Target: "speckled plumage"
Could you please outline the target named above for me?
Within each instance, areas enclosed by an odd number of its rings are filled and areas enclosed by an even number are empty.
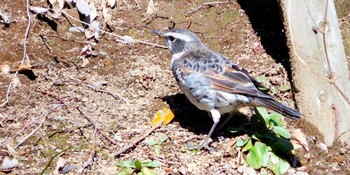
[[[295,118],[299,118],[301,114],[297,111],[286,106],[278,102],[271,96],[259,90],[258,87],[263,87],[245,70],[240,68],[227,58],[222,55],[207,48],[194,33],[184,29],[173,29],[162,32],[156,30],[154,32],[164,37],[172,54],[171,69],[181,89],[189,100],[199,109],[209,111],[214,122],[206,140],[202,143],[201,147],[208,147],[208,140],[220,119],[221,114],[228,113],[242,106],[263,106],[280,113],[286,117]]]

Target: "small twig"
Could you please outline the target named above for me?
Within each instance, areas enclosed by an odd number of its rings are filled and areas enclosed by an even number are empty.
[[[107,136],[103,131],[104,130],[101,130],[95,122],[91,120],[88,116],[84,114],[80,108],[81,107],[76,107],[76,108],[81,115],[87,120],[91,123],[92,123],[94,127],[98,134],[99,134],[109,142],[113,144],[113,145],[117,145],[117,143],[112,139]]]
[[[27,53],[27,41],[29,33],[31,20],[29,9],[29,0],[26,0],[26,8],[27,12],[28,22],[25,34],[23,45],[23,55],[24,55],[22,59],[21,64],[22,66],[25,62],[29,62],[29,59]],[[17,77],[19,71],[17,70],[10,84],[9,84],[5,98],[5,100],[0,106],[1,107],[5,107],[9,100],[9,96],[12,88],[13,86],[14,78]]]
[[[38,36],[53,37],[58,38],[64,40],[62,41],[67,41],[74,42],[82,44],[89,44],[94,45],[95,43],[87,41],[82,41],[71,39],[64,38],[63,36],[55,35],[45,34],[41,34]]]
[[[150,45],[156,47],[164,48],[168,48],[168,47],[161,45],[145,41],[134,39],[132,40],[136,43],[138,43],[146,45]],[[75,18],[74,17],[70,15],[66,12],[62,10],[62,14],[63,14],[74,20],[83,24],[86,25],[90,26],[90,24]],[[99,30],[102,32],[107,34],[118,38],[119,39],[124,40],[124,37],[120,35],[119,35],[109,32],[103,30]]]
[[[82,173],[87,174],[88,169],[91,169],[95,160],[95,158],[97,155],[96,149],[95,151],[94,149],[90,156],[88,160],[86,162],[85,161],[83,165],[83,169]]]
[[[0,127],[3,127],[3,122],[7,120],[5,119],[9,116],[7,115],[5,116],[3,116],[5,117],[1,119],[0,123]]]
[[[141,142],[143,140],[148,136],[154,131],[162,125],[162,123],[161,121],[158,125],[154,126],[148,130],[147,130],[145,134],[144,134],[140,137],[134,140],[129,144],[125,146],[120,150],[114,153],[113,152],[113,157],[117,157],[121,154],[125,152],[130,149],[135,147],[137,143]]]
[[[47,118],[48,113],[49,114],[59,107],[63,106],[62,105],[61,103],[60,105],[58,105],[54,107],[43,113],[31,121],[32,122],[37,122],[37,119],[43,117],[42,121],[40,121],[39,125],[31,132],[16,145],[15,148],[17,148],[19,146],[34,134],[38,129],[42,127]],[[20,132],[18,132],[13,136],[11,140],[14,138],[16,138],[19,133],[21,133],[21,131],[23,131],[26,126],[24,127],[20,130]]]
[[[122,101],[127,103],[128,101],[126,99],[119,95],[113,92],[112,92],[105,90],[100,89],[88,82],[80,80],[81,79],[72,78],[69,80],[59,80],[54,82],[53,84],[56,85],[61,85],[63,83],[75,83],[79,85],[83,84],[84,85],[85,85],[91,89],[97,92],[106,93],[109,95],[110,95],[114,98],[118,100],[122,100]]]
[[[200,5],[192,10],[188,12],[187,11],[187,15],[190,15],[200,10],[206,6],[211,6],[219,4],[229,3],[229,1],[224,1],[226,2],[207,2]]]
[[[40,173],[40,175],[44,174],[48,167],[49,167],[53,160],[54,159],[57,157],[61,156],[65,152],[71,148],[71,146],[68,147],[57,153],[53,156],[52,156],[44,168]]]

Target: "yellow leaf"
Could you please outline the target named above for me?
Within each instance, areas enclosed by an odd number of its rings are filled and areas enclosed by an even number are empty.
[[[157,125],[162,122],[163,122],[163,119],[159,112],[159,110],[154,116],[152,120],[151,126],[153,126]]]
[[[168,108],[163,108],[164,113],[165,111],[163,122],[164,126],[165,125],[171,122],[171,121],[174,117],[174,115],[172,111]]]
[[[174,117],[174,115],[170,109],[168,108],[162,108],[164,109],[157,111],[152,120],[151,126],[153,126],[157,125],[162,122],[163,122],[164,125],[168,124]]]

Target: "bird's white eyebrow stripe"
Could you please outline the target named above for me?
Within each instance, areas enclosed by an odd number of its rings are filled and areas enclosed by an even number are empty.
[[[189,36],[184,34],[172,32],[169,32],[164,34],[166,36],[173,36],[175,38],[182,40],[186,42],[188,42],[192,41],[192,38]]]

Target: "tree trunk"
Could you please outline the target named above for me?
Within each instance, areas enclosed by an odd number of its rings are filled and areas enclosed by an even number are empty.
[[[295,96],[298,107],[304,115],[305,119],[314,124],[324,136],[324,141],[327,146],[331,146],[336,139],[343,143],[350,143],[350,102],[349,98],[350,92],[350,81],[349,72],[335,8],[333,0],[282,0],[282,7],[285,19],[285,26],[290,47],[291,63],[294,85],[297,90]]]

